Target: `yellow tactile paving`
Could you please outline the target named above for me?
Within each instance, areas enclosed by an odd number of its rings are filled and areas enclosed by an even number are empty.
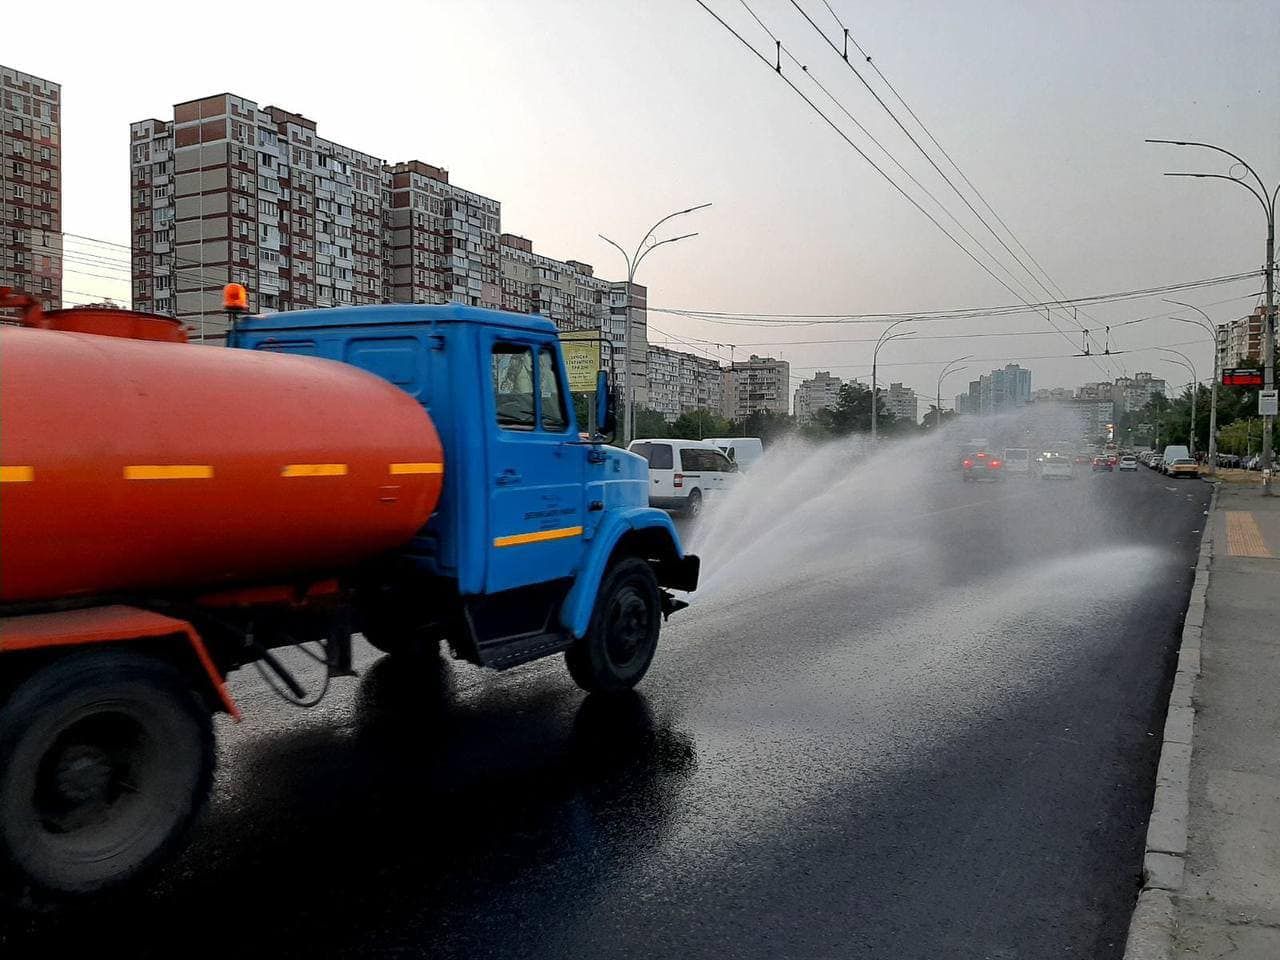
[[[1253,514],[1246,511],[1226,511],[1228,551],[1231,556],[1262,558],[1272,558],[1273,554],[1268,550]]]

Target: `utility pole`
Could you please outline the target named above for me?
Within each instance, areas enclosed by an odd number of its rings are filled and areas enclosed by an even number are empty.
[[[878,409],[877,386],[877,364],[878,352],[882,346],[892,340],[913,335],[913,332],[908,332],[890,335],[890,331],[895,327],[904,323],[915,322],[915,318],[905,318],[893,322],[882,332],[873,350],[871,397],[871,442],[874,450],[878,437]]]
[[[1263,323],[1264,390],[1271,391],[1275,389],[1275,344],[1276,310],[1274,281],[1276,268],[1275,257],[1275,225],[1277,198],[1280,194],[1280,183],[1268,194],[1268,188],[1251,165],[1234,153],[1218,146],[1202,142],[1150,139],[1145,142],[1197,147],[1212,150],[1230,157],[1252,176],[1259,189],[1255,189],[1243,175],[1238,178],[1232,175],[1186,172],[1165,173],[1170,176],[1226,180],[1246,188],[1262,205],[1267,225],[1265,256],[1266,307]],[[1262,478],[1263,494],[1270,497],[1273,468],[1272,438],[1274,418],[1266,414],[1263,418],[1262,454]]]
[[[705,203],[668,214],[653,225],[645,234],[633,253],[629,254],[622,246],[602,234],[597,235],[622,253],[627,267],[627,282],[624,299],[623,380],[624,409],[622,447],[626,447],[634,437],[634,385],[631,377],[632,289],[636,272],[640,264],[647,255],[660,246],[697,236],[696,232],[651,242],[654,233],[662,225],[676,217],[710,207],[712,203]]]

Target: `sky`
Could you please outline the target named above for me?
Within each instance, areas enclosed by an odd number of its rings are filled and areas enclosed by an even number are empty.
[[[796,5],[841,46],[844,32],[820,0],[705,0],[767,58],[783,42],[783,72],[954,235],[955,243],[897,192],[791,89],[694,0],[439,0],[411,3],[274,5],[226,0],[210,10],[143,0],[122,20],[111,4],[20,4],[5,11],[6,64],[63,85],[64,231],[112,243],[129,243],[128,124],[148,117],[171,118],[173,103],[226,91],[314,118],[320,135],[393,161],[419,159],[448,168],[453,182],[501,201],[503,230],[531,238],[538,252],[592,263],[603,277],[623,277],[621,257],[598,233],[633,247],[651,223],[670,211],[709,201],[713,206],[670,225],[699,235],[656,251],[640,268],[651,308],[761,314],[905,314],[1050,299],[968,211]],[[1030,266],[1020,243],[1071,298],[1141,289],[1262,269],[1266,225],[1258,202],[1229,182],[1161,177],[1164,171],[1229,172],[1230,160],[1204,150],[1144,144],[1148,136],[1217,143],[1249,159],[1273,190],[1280,177],[1280,23],[1272,1],[1132,2],[829,0],[833,12],[1014,233],[1004,241]],[[973,356],[942,390],[947,402],[970,378],[1013,360],[1033,369],[1033,387],[1069,386],[1147,369],[1177,384],[1190,378],[1151,347],[1175,344],[1207,380],[1213,369],[1209,337],[1191,325],[1160,317],[1113,330],[1108,344],[1131,352],[1105,360],[1076,357],[1083,336],[1054,334],[1042,312],[912,325],[917,332],[882,349],[878,375],[934,396],[942,363]],[[818,369],[867,380],[878,323],[791,325],[710,322],[650,310],[650,340],[728,360],[756,353],[790,360],[793,386]],[[1024,282],[1011,293],[963,252],[984,253],[855,128],[842,106]],[[1251,311],[1263,284],[1259,278],[1177,294],[1222,321]],[[70,302],[129,293],[114,271],[68,263],[65,284]],[[1073,319],[1095,330],[1176,309],[1154,298],[1093,307]],[[863,59],[849,59],[922,143],[933,147]],[[127,250],[69,238],[68,246],[126,260]],[[53,17],[59,42],[42,43]]]

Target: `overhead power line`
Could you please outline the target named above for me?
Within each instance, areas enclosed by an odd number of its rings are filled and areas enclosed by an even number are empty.
[[[797,0],[791,0],[793,6],[841,59],[934,170],[960,199],[972,214],[990,233],[1034,283],[1051,295],[1066,296],[1062,289],[1052,290],[1035,274],[974,206],[890,107],[849,60],[846,41],[850,38],[848,29],[838,18],[828,2],[826,7],[845,32],[846,42],[844,51],[837,47]],[[1092,338],[1088,329],[1074,316],[1066,317],[1084,332],[1085,337],[1096,345],[1096,339]],[[855,41],[855,46],[870,63],[871,59]],[[1046,319],[1054,329],[1059,329],[1047,312]],[[1031,296],[1036,296],[1020,281],[1019,285]],[[952,166],[959,170],[953,159]],[[1005,223],[1006,231],[1013,235]]]
[[[790,89],[812,110],[885,181],[924,216],[959,249],[1002,287],[1015,297],[1021,298],[1013,288],[980,259],[878,164],[833,120],[803,91],[767,57],[722,17],[702,0],[694,0],[699,5],[760,61],[777,74]]]
[[[833,323],[881,323],[898,319],[941,320],[1003,317],[1023,315],[1049,307],[1087,304],[1094,305],[1152,298],[1164,293],[1203,289],[1262,277],[1261,269],[1247,272],[1137,289],[1091,295],[1070,300],[1023,304],[1009,304],[990,307],[971,307],[936,310],[903,311],[892,313],[773,313],[746,311],[733,312],[683,308],[648,306],[648,312],[696,319],[714,323],[730,323],[739,325],[788,326],[806,326]],[[1248,299],[1256,296],[1252,294],[1230,299]]]

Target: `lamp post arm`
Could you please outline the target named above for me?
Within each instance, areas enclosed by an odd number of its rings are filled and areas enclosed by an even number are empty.
[[[1264,195],[1244,181],[1230,176],[1219,174],[1184,172],[1167,172],[1162,175],[1169,177],[1178,177],[1208,179],[1221,179],[1241,186],[1250,192],[1260,203],[1269,223],[1272,217],[1272,209]]]
[[[1266,188],[1260,177],[1251,165],[1240,156],[1226,149],[1219,146],[1202,142],[1168,140],[1162,139],[1148,139],[1144,142],[1153,143],[1159,143],[1183,146],[1193,146],[1212,150],[1230,157],[1240,163],[1254,178],[1265,194]],[[1228,176],[1226,179],[1235,179]]]

